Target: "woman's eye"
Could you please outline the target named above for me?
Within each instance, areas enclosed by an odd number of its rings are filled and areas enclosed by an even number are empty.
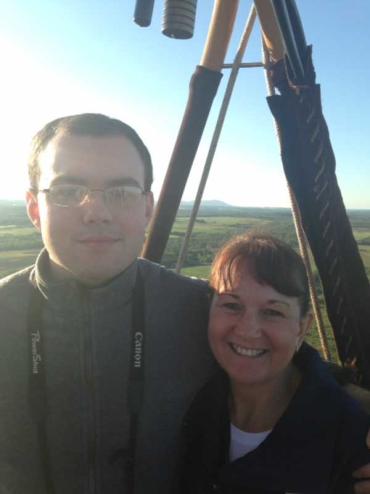
[[[285,316],[286,315],[282,312],[278,310],[272,309],[266,309],[262,312],[267,316],[272,317],[279,317],[284,318]]]
[[[240,308],[240,304],[232,302],[225,302],[221,304],[222,308],[232,311],[238,311]]]

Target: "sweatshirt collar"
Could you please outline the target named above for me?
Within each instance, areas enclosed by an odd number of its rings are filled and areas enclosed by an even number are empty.
[[[66,307],[70,304],[74,305],[83,297],[88,299],[93,303],[104,303],[111,307],[128,303],[131,299],[137,272],[137,259],[134,262],[118,275],[105,284],[97,287],[89,287],[74,279],[55,280],[51,275],[49,254],[46,249],[43,249],[36,260],[35,267],[31,275],[31,281],[35,287],[37,287],[48,302],[55,307],[60,306]]]

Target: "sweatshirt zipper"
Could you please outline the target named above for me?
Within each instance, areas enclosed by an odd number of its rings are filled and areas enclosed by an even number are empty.
[[[96,465],[97,446],[96,443],[96,415],[95,411],[96,393],[96,388],[94,376],[92,333],[92,320],[90,302],[87,291],[84,291],[84,298],[86,310],[86,323],[84,327],[84,352],[85,356],[84,361],[85,382],[87,390],[87,414],[88,418],[87,423],[87,461],[88,475],[87,479],[88,491],[87,489],[88,494],[97,494]]]

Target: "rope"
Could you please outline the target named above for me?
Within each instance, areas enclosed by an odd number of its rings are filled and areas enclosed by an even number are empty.
[[[310,293],[311,301],[317,329],[324,358],[330,361],[332,356],[328,344],[328,339],[325,328],[315,283],[308,250],[308,242],[303,227],[300,212],[293,192],[290,186],[288,184],[288,188],[292,206],[293,219],[298,241],[299,247],[306,269]]]

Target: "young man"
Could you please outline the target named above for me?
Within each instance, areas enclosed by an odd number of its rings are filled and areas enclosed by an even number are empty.
[[[177,276],[159,266],[137,258],[153,208],[151,159],[146,148],[136,133],[122,122],[100,115],[87,114],[62,118],[48,124],[35,136],[29,165],[30,189],[27,194],[27,210],[32,223],[40,230],[45,248],[40,254],[34,266],[2,280],[0,292],[0,332],[2,356],[0,360],[0,493],[22,494],[165,493],[170,491],[176,451],[176,437],[182,417],[194,393],[206,380],[213,368],[213,361],[208,350],[205,331],[208,311],[207,287],[204,283]]]
[[[27,208],[31,221],[41,232],[45,248],[33,266],[0,281],[0,328],[1,348],[0,371],[0,494],[127,494],[170,493],[176,458],[177,436],[182,418],[194,394],[209,378],[214,365],[206,340],[208,293],[206,284],[178,276],[157,265],[137,258],[144,238],[144,232],[153,208],[151,160],[147,149],[133,129],[120,121],[96,114],[84,114],[58,119],[48,124],[35,136],[29,164],[30,189],[27,195]],[[357,492],[370,493],[370,488],[362,481]]]

